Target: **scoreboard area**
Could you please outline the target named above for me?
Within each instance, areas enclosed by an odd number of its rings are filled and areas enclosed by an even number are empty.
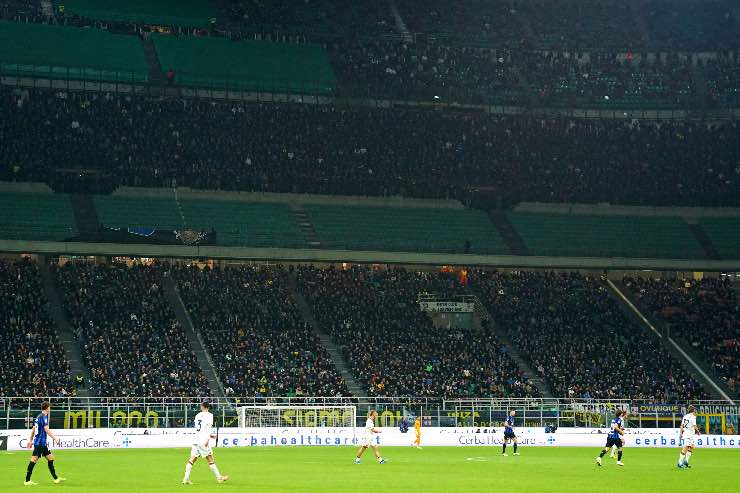
[[[634,492],[729,492],[737,489],[740,449],[696,449],[690,469],[678,470],[675,465],[678,451],[674,449],[625,449],[622,467],[614,466],[614,459],[604,458],[604,465],[598,468],[593,461],[599,449],[574,447],[520,447],[521,456],[502,457],[500,447],[430,447],[419,450],[409,447],[384,447],[383,453],[388,462],[380,466],[368,453],[360,466],[353,463],[355,447],[260,447],[244,449],[216,448],[215,455],[221,471],[231,477],[228,483],[217,484],[206,467],[195,467],[192,475],[193,485],[185,486],[179,484],[188,449],[57,450],[58,471],[68,479],[62,486],[53,485],[47,472],[41,469],[36,476],[38,491],[60,488],[78,492],[112,493],[157,491],[172,492],[190,489],[200,492],[225,490],[259,492],[356,492],[363,491],[408,493],[512,491],[528,492],[585,492],[611,490]],[[29,453],[24,452],[0,452],[0,484],[5,493],[28,491],[21,481]],[[45,468],[42,460],[38,466]]]

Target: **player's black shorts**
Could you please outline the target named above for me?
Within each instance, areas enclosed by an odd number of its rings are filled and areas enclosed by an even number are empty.
[[[616,444],[617,448],[621,448],[623,447],[623,443],[621,438],[612,438],[608,437],[607,440],[606,444],[606,448],[610,448]]]
[[[39,457],[45,457],[51,454],[51,452],[47,446],[45,445],[34,445],[32,456]]]
[[[512,439],[516,438],[516,436],[514,432],[512,431],[504,431],[504,439]]]

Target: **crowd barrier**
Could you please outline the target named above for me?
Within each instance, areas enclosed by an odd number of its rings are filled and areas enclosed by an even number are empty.
[[[188,448],[195,442],[195,432],[191,429],[183,428],[123,429],[96,429],[58,430],[54,432],[61,440],[60,445],[52,445],[51,449],[79,449],[172,448]],[[211,445],[218,447],[306,446],[357,446],[362,438],[363,428],[219,428]],[[546,432],[544,428],[521,428],[516,431],[519,444],[526,446],[556,447],[561,446],[602,447],[606,440],[605,428],[562,428],[553,433]],[[421,442],[423,446],[501,446],[503,438],[503,428],[428,427],[422,429]],[[678,429],[632,429],[625,436],[625,447],[655,448],[676,447],[682,445]],[[396,428],[383,428],[381,433],[374,436],[374,442],[381,446],[410,446],[415,438],[415,432],[402,433]],[[26,449],[30,432],[23,430],[0,430],[0,450],[18,451]],[[696,446],[704,448],[731,448],[740,449],[740,435],[701,435],[696,442]]]

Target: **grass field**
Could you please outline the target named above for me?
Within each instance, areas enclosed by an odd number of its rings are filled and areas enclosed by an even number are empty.
[[[597,491],[657,492],[737,492],[740,484],[740,450],[697,450],[692,459],[693,469],[679,471],[675,466],[677,451],[673,449],[625,449],[623,469],[614,465],[614,460],[605,457],[603,467],[599,468],[592,462],[598,450],[582,448],[521,448],[521,456],[501,457],[499,448],[431,447],[422,450],[386,447],[383,452],[388,464],[378,465],[368,450],[361,465],[353,464],[354,449],[306,447],[302,448],[260,448],[216,449],[216,459],[222,473],[232,476],[227,484],[217,484],[202,458],[194,467],[191,487],[180,484],[189,449],[153,449],[86,451],[59,451],[56,455],[56,469],[68,481],[60,486],[52,484],[44,459],[36,467],[33,478],[40,485],[30,488],[22,485],[29,454],[25,452],[0,453],[0,491],[7,493],[34,490],[44,491],[60,488],[70,492],[131,493],[152,491],[171,492],[189,489],[198,492],[222,491],[291,492],[446,492],[507,491],[527,493],[576,491],[586,493]]]

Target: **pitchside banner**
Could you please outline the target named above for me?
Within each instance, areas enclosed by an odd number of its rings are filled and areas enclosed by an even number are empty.
[[[55,430],[55,434],[62,440],[60,446],[52,445],[51,449],[114,449],[137,448],[188,448],[193,444],[195,436],[193,429],[177,428],[140,429],[81,429]],[[363,429],[321,427],[317,428],[221,428],[217,430],[217,438],[211,442],[214,447],[307,446],[358,446]],[[559,428],[556,433],[546,433],[543,428],[521,428],[516,431],[520,445],[554,447],[561,446],[602,447],[606,440],[605,429],[573,428]],[[503,428],[446,428],[431,427],[422,429],[421,440],[423,446],[461,446],[498,447],[503,443]],[[627,447],[649,448],[676,447],[682,445],[676,429],[629,429],[624,442]],[[415,438],[415,433],[402,433],[396,428],[383,428],[381,434],[375,435],[374,442],[382,446],[410,446]],[[740,435],[701,435],[696,442],[697,446],[707,448],[731,448],[740,449]],[[30,432],[23,430],[0,431],[0,445],[12,451],[25,450]]]

